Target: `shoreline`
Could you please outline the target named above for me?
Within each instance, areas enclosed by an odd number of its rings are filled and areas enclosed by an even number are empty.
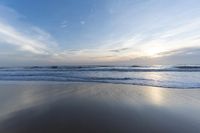
[[[91,82],[87,81],[89,82],[75,81],[35,81],[27,80],[29,81],[19,80],[0,80],[0,84],[6,84],[4,85],[15,84],[20,84],[18,85],[26,83],[31,84],[31,83],[34,84],[46,85],[47,84],[63,84],[61,85],[70,84],[89,84],[93,85],[95,84],[110,85],[128,86],[133,86],[133,88],[137,87],[142,88],[154,88],[163,89],[167,89],[172,90],[170,89],[177,90],[200,90],[200,88],[178,88],[168,87],[156,86],[142,85],[132,84],[116,83],[111,83],[107,82],[109,83],[103,82]]]

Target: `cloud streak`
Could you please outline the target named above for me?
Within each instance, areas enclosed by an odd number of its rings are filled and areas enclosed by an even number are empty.
[[[32,36],[28,36],[21,33],[12,27],[11,26],[0,23],[0,40],[1,44],[8,44],[16,46],[19,49],[23,51],[27,51],[36,54],[47,54],[51,52],[52,51],[48,48],[49,44],[52,45],[52,44],[53,43],[48,40],[41,40],[38,38],[33,38]],[[40,37],[43,37],[47,35],[39,33],[40,35]],[[38,32],[34,33],[37,34]]]
[[[35,54],[50,54],[54,51],[51,50],[56,47],[57,43],[52,39],[51,35],[37,27],[30,25],[24,24],[25,27],[19,29],[15,28],[17,27],[8,23],[10,22],[1,22],[3,21],[1,18],[3,17],[0,17],[0,25],[0,45],[7,44],[15,46],[18,50],[25,51]],[[6,11],[7,12],[13,11],[11,12],[14,16],[15,15],[19,13],[14,12],[14,10],[0,6],[1,10],[4,10],[4,15]]]

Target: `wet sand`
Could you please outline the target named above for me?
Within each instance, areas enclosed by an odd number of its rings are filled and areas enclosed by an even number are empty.
[[[140,86],[93,83],[61,83],[57,82],[53,83],[49,82],[0,82],[0,133],[134,133],[157,133],[196,133],[200,132],[200,89],[168,89],[164,88]]]

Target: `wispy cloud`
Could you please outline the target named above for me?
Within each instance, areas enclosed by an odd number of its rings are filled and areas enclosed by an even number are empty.
[[[200,54],[200,47],[191,47],[189,48],[183,48],[170,51],[164,52],[159,53],[159,55],[162,55],[159,57],[164,57],[176,55],[187,55]]]
[[[49,54],[53,52],[53,48],[55,48],[57,44],[51,36],[51,35],[39,28],[31,25],[24,24],[25,27],[20,27],[20,29],[19,29],[14,25],[8,23],[10,22],[4,22],[6,21],[5,18],[3,23],[1,18],[3,17],[0,17],[0,26],[0,45],[6,45],[4,44],[16,46],[13,48],[16,49],[16,48],[22,51],[26,51],[35,54]],[[14,15],[18,14],[13,10],[9,8],[5,7],[7,8],[1,6],[0,8],[2,12],[3,10],[5,15],[7,11],[13,14]]]
[[[32,35],[28,36],[18,31],[13,27],[12,26],[0,23],[0,40],[1,44],[8,44],[16,46],[19,50],[26,51],[36,54],[47,54],[52,52],[50,48],[51,47],[56,45],[56,43],[55,42],[51,42],[48,38],[49,38],[49,35],[46,33],[38,29],[36,29],[40,31],[33,31],[36,32]],[[35,36],[36,34],[37,36],[37,37]]]

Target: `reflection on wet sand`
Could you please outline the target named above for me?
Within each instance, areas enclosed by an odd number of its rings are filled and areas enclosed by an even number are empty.
[[[147,86],[149,87],[146,87],[148,92],[147,92],[150,99],[149,99],[153,104],[160,105],[164,104],[163,98],[165,93],[164,94],[164,90],[163,89]],[[146,75],[145,77],[147,78],[154,79],[154,82],[161,81],[163,80],[164,77],[166,81],[167,76],[165,74],[165,78],[163,74],[158,73],[154,72],[151,72],[147,74]]]
[[[149,97],[152,102],[153,103],[157,105],[162,105],[163,103],[163,91],[161,89],[157,89],[149,87],[147,87],[149,93]]]
[[[200,111],[199,102],[200,104],[200,90],[192,90],[170,89],[147,87],[143,87],[127,85],[121,85],[86,83],[53,83],[45,82],[41,83],[37,82],[9,82],[7,83],[1,84],[0,93],[0,132],[5,133],[64,133],[68,132],[77,133],[128,133],[137,132],[141,133],[158,132],[175,133],[179,132],[183,133],[196,132],[200,132],[200,116],[198,115]],[[187,99],[192,99],[191,101]]]

